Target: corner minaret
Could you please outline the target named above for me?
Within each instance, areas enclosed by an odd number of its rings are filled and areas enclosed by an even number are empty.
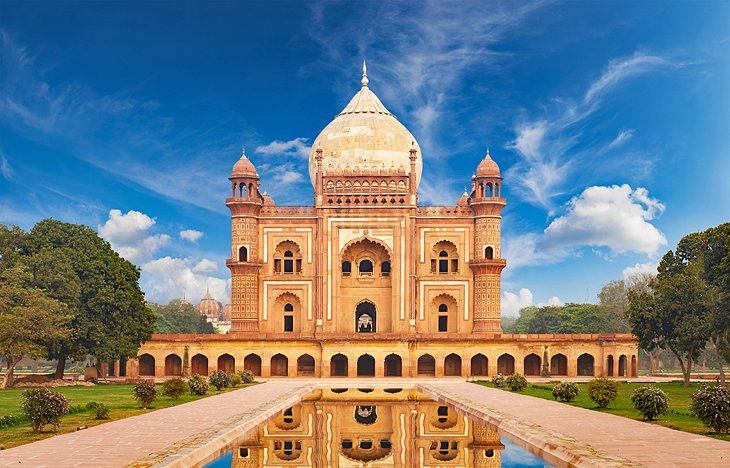
[[[474,332],[501,333],[500,316],[501,273],[507,262],[501,258],[501,211],[506,204],[505,199],[501,198],[501,190],[502,180],[499,167],[492,159],[488,150],[479,165],[473,178],[473,189],[468,202],[475,214],[474,257],[470,264],[474,274]]]
[[[232,292],[231,331],[258,331],[258,278],[261,265],[258,249],[258,216],[265,200],[259,190],[259,177],[254,166],[242,150],[241,158],[234,164],[230,179],[232,183],[232,195],[226,201],[226,206],[231,210],[232,234],[232,257],[225,262],[231,271],[232,281]]]

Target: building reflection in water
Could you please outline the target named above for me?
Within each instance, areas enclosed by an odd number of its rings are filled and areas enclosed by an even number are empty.
[[[472,420],[456,412],[453,408],[433,401],[416,391],[404,389],[352,389],[321,389],[305,398],[301,403],[278,414],[238,441],[233,448],[233,467],[266,467],[280,466],[303,467],[366,467],[441,467],[445,466],[472,467],[500,467],[500,451],[504,448],[498,434],[484,423]]]

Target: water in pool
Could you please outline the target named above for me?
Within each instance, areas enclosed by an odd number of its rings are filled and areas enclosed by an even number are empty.
[[[305,397],[300,403],[277,414],[223,450],[223,454],[205,466],[209,468],[238,467],[466,467],[546,467],[552,466],[522,447],[502,437],[491,427],[480,421],[475,421],[455,411],[452,407],[434,401],[414,390],[405,389],[334,388],[319,390]]]

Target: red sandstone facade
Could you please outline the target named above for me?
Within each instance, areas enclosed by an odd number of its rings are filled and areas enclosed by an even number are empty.
[[[361,89],[316,139],[310,157],[310,175],[314,189],[313,206],[281,207],[260,190],[260,179],[253,164],[244,154],[234,166],[231,175],[231,197],[225,200],[231,212],[232,238],[231,258],[227,262],[232,277],[231,332],[225,336],[156,335],[139,350],[139,365],[132,365],[132,373],[156,376],[206,374],[216,369],[233,370],[249,369],[262,376],[481,376],[516,372],[531,375],[579,375],[636,376],[637,342],[631,335],[503,335],[500,325],[500,280],[507,261],[501,257],[501,211],[505,205],[499,168],[488,152],[472,177],[471,190],[450,207],[419,207],[417,190],[423,164],[416,141],[370,90],[365,72]]]

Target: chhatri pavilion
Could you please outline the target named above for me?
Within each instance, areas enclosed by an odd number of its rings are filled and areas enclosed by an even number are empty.
[[[472,176],[471,189],[449,207],[418,206],[418,188],[423,169],[423,156],[416,140],[371,90],[364,66],[361,87],[345,108],[316,136],[309,158],[309,173],[314,190],[313,206],[280,206],[260,188],[262,183],[253,163],[243,154],[232,168],[230,198],[224,200],[231,213],[232,240],[231,258],[226,261],[232,275],[231,331],[223,335],[155,335],[141,346],[138,359],[125,363],[127,376],[182,376],[248,369],[258,376],[354,377],[489,376],[516,372],[530,376],[637,376],[637,342],[633,335],[503,335],[500,323],[500,276],[507,263],[501,252],[501,211],[506,205],[499,166],[487,152]]]

